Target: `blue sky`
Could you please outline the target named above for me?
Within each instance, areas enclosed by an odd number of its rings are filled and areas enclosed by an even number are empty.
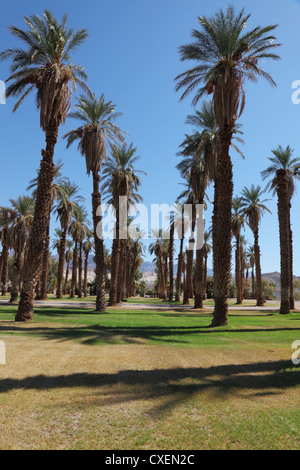
[[[176,154],[186,132],[192,131],[185,124],[186,115],[194,112],[191,106],[192,96],[181,103],[174,89],[174,77],[189,66],[179,61],[178,46],[190,41],[191,29],[198,26],[197,17],[201,15],[213,15],[218,8],[226,5],[223,1],[175,0],[118,0],[81,2],[52,0],[48,3],[35,0],[1,2],[0,37],[1,50],[21,44],[8,33],[7,26],[11,24],[24,27],[23,15],[42,14],[44,8],[48,8],[58,17],[67,12],[70,28],[88,28],[89,38],[74,56],[74,61],[83,65],[89,77],[88,86],[98,95],[104,93],[106,99],[114,102],[117,110],[123,113],[118,123],[129,135],[140,156],[138,167],[147,172],[147,177],[143,177],[141,193],[147,206],[157,203],[173,203],[182,189],[178,172],[175,167],[179,160]],[[251,14],[249,27],[256,25],[278,24],[276,35],[282,46],[278,51],[282,59],[279,63],[267,63],[262,67],[271,73],[277,84],[277,89],[262,80],[255,84],[246,84],[246,108],[239,122],[243,124],[245,160],[233,152],[235,195],[240,193],[243,187],[252,184],[266,186],[261,180],[260,173],[267,165],[271,150],[280,145],[293,147],[295,156],[300,156],[300,106],[292,103],[292,82],[300,79],[299,53],[300,37],[299,23],[300,11],[300,2],[293,0],[280,1],[269,0],[245,2],[232,0],[231,4],[240,9],[245,6],[246,12]],[[1,170],[0,205],[6,205],[10,199],[26,192],[29,180],[35,177],[40,162],[40,152],[44,145],[44,136],[39,127],[39,117],[33,96],[28,97],[16,113],[12,114],[13,100],[8,100],[6,105],[0,105]],[[64,174],[79,185],[89,211],[91,207],[91,179],[86,175],[84,159],[77,152],[76,147],[66,150],[62,135],[75,125],[69,120],[61,129],[54,160],[61,158],[64,163]],[[268,203],[273,215],[266,214],[261,222],[260,237],[263,272],[278,271],[280,266],[278,225],[276,200],[270,195],[265,195],[272,200]],[[292,218],[295,249],[294,258],[296,274],[300,275],[300,219],[298,215],[300,207],[298,191],[293,200]],[[0,63],[0,80],[6,79],[9,73],[9,61]],[[246,237],[250,244],[253,239],[251,232],[246,229]],[[207,225],[210,225],[211,207],[206,214]],[[208,192],[211,199],[213,192],[211,187]],[[56,223],[53,217],[52,233]]]

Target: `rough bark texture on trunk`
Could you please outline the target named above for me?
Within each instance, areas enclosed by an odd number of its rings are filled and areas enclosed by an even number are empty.
[[[47,300],[48,298],[48,285],[49,265],[49,259],[50,255],[49,250],[50,238],[49,234],[50,226],[50,220],[48,220],[47,234],[46,236],[43,255],[40,282],[40,293],[39,300]]]
[[[8,261],[9,257],[8,240],[8,229],[6,226],[3,230],[2,241],[2,248],[3,246],[2,255],[2,296],[3,296],[7,295],[8,283]]]
[[[79,255],[78,264],[79,262],[78,269],[78,298],[82,298],[82,265],[83,261],[82,256],[82,242],[80,242],[79,245]]]
[[[213,260],[214,282],[214,293],[215,307],[213,317],[212,326],[219,326],[228,324],[228,300],[231,278],[231,239],[232,235],[231,226],[231,216],[233,189],[233,180],[232,163],[229,154],[229,148],[231,143],[232,133],[232,127],[226,124],[220,131],[220,151],[218,161],[218,166],[215,184],[215,192],[213,222]]]
[[[195,302],[194,307],[195,309],[202,308],[203,308],[203,251],[202,249],[198,249],[197,251],[196,249],[196,258],[195,279]]]
[[[261,272],[260,253],[259,240],[258,229],[254,231],[254,245],[255,259],[256,275],[256,279],[257,301],[257,306],[262,306],[264,305],[262,289],[262,277]]]
[[[14,257],[13,272],[12,286],[11,291],[11,295],[10,302],[13,303],[17,303],[18,299],[19,288],[21,272],[21,257],[19,253],[15,253]]]
[[[290,290],[290,299],[289,301],[290,305],[290,309],[293,310],[295,309],[294,289],[294,285],[293,264],[293,234],[291,226],[290,214],[291,204],[289,204],[289,270]]]
[[[49,226],[49,216],[51,208],[52,196],[52,183],[54,175],[54,166],[53,162],[54,150],[57,140],[59,123],[57,121],[50,123],[46,134],[46,150],[41,151],[43,158],[40,165],[34,217],[31,231],[28,243],[28,249],[23,268],[23,280],[21,296],[18,309],[15,320],[21,322],[27,321],[32,319],[34,310],[34,291],[37,277],[39,273],[42,258],[47,240],[47,230]]]
[[[67,263],[66,272],[65,279],[64,288],[63,295],[67,294],[68,283],[69,271],[69,260]]]
[[[277,170],[276,174],[278,181],[277,189],[278,201],[277,207],[278,207],[279,232],[280,236],[281,284],[281,299],[280,314],[288,314],[290,311],[290,263],[289,259],[290,241],[289,199],[288,188],[288,184],[285,170]]]
[[[170,233],[169,255],[169,278],[170,282],[169,293],[169,299],[168,297],[169,302],[173,302],[174,290],[174,263],[173,259],[174,255],[174,230],[175,232],[174,222],[171,224]]]
[[[237,300],[237,304],[242,304],[241,291],[240,265],[240,234],[238,233],[236,237],[236,243],[235,262],[235,280],[236,284]]]
[[[93,173],[93,192],[92,197],[93,219],[95,253],[96,269],[95,267],[96,275],[96,311],[101,313],[106,311],[107,307],[105,293],[105,265],[104,246],[102,236],[102,228],[101,224],[102,220],[102,214],[99,212],[101,203],[101,196],[99,190],[100,177],[98,173]]]
[[[176,286],[175,301],[178,302],[180,301],[181,282],[182,278],[183,258],[183,244],[184,242],[183,233],[182,236],[180,243],[180,250],[178,258],[177,276],[176,279]]]
[[[203,299],[204,301],[207,297],[207,267],[208,257],[209,256],[205,255],[204,270],[203,288]]]
[[[87,297],[87,278],[88,266],[88,262],[89,252],[87,252],[85,253],[84,270],[84,282],[83,287],[84,297]]]
[[[63,278],[65,259],[66,240],[67,232],[67,227],[65,227],[62,232],[62,235],[60,240],[59,249],[58,273],[57,276],[57,288],[56,297],[58,298],[62,298],[63,292]]]
[[[70,294],[70,298],[74,298],[76,293],[77,276],[78,260],[78,243],[76,239],[73,252],[72,269],[71,289]]]

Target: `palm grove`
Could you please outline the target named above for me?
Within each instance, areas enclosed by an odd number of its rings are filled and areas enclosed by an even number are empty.
[[[141,170],[136,170],[137,149],[126,141],[127,135],[116,123],[120,114],[112,102],[91,92],[86,83],[87,77],[83,67],[72,62],[72,54],[88,37],[87,31],[68,29],[66,15],[58,22],[51,12],[46,10],[43,16],[24,17],[27,30],[9,26],[10,33],[23,43],[23,48],[8,49],[0,54],[1,61],[9,58],[11,73],[7,80],[7,97],[17,97],[14,112],[28,94],[35,93],[41,128],[45,134],[45,142],[37,178],[30,182],[31,195],[10,199],[10,207],[1,207],[0,217],[2,250],[0,267],[3,296],[7,293],[9,252],[13,251],[13,270],[10,300],[15,301],[21,293],[15,321],[27,321],[33,318],[34,298],[47,298],[49,268],[50,230],[51,213],[59,224],[51,249],[57,249],[58,261],[55,288],[57,298],[61,298],[68,291],[71,297],[87,295],[87,267],[90,254],[94,252],[96,312],[104,312],[107,307],[107,272],[110,271],[108,304],[112,306],[135,293],[135,276],[142,262],[142,237],[122,239],[118,217],[111,253],[106,249],[101,234],[102,215],[99,209],[103,199],[113,203],[117,210],[120,196],[126,197],[127,205],[140,201]],[[202,308],[207,286],[207,260],[210,250],[213,256],[213,294],[215,306],[211,327],[228,323],[228,302],[231,280],[232,241],[235,240],[235,277],[237,302],[241,303],[244,296],[244,274],[246,261],[252,268],[252,296],[256,295],[258,307],[263,304],[259,238],[259,227],[263,213],[269,210],[261,186],[245,187],[240,196],[233,197],[233,167],[229,151],[233,148],[241,154],[242,132],[238,119],[245,106],[245,84],[247,80],[254,82],[261,77],[276,85],[270,74],[260,68],[260,62],[280,60],[275,51],[279,46],[274,35],[275,25],[246,29],[249,16],[244,11],[236,12],[232,6],[209,17],[198,17],[199,29],[192,31],[192,42],[179,48],[180,59],[193,65],[175,78],[177,92],[181,92],[180,99],[193,95],[194,114],[188,115],[186,123],[194,127],[193,133],[186,135],[178,151],[181,160],[177,167],[184,181],[185,189],[178,197],[167,235],[160,230],[152,234],[153,242],[149,248],[157,263],[157,295],[163,299],[180,301],[183,285],[183,303],[188,305],[190,298],[195,297],[195,308]],[[281,262],[281,313],[287,313],[294,307],[293,290],[293,249],[290,210],[296,179],[300,174],[300,160],[294,157],[292,149],[278,146],[269,158],[271,164],[262,174],[263,179],[269,179],[267,188],[277,195]],[[54,153],[60,130],[68,116],[74,123],[74,129],[63,136],[67,149],[76,143],[79,153],[85,158],[87,174],[91,176],[91,196],[92,218],[91,223],[78,186],[62,174],[62,162],[54,162]],[[207,204],[206,191],[210,184],[214,185],[212,228],[206,228],[203,247],[196,250],[184,250],[183,204]],[[253,233],[253,246],[246,251],[242,231],[246,222]],[[196,216],[193,208],[191,216],[192,233],[188,241],[193,247]],[[174,236],[177,232],[181,236],[179,254],[175,259]],[[72,95],[78,87],[82,90],[71,113]],[[173,271],[177,259],[177,276]]]

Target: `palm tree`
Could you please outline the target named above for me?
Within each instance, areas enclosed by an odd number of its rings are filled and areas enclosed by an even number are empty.
[[[245,102],[245,95],[243,87],[246,78],[254,82],[259,75],[265,78],[272,84],[276,85],[268,73],[259,68],[258,63],[261,59],[280,59],[271,51],[279,45],[275,43],[275,37],[270,33],[277,27],[273,25],[265,27],[256,27],[249,31],[244,30],[251,15],[246,15],[243,9],[237,14],[232,6],[228,6],[226,11],[220,10],[211,18],[203,16],[198,18],[201,30],[193,30],[192,34],[194,42],[180,47],[181,61],[191,60],[196,62],[195,66],[176,77],[177,84],[176,90],[184,89],[181,99],[185,98],[188,94],[196,90],[192,105],[197,105],[200,98],[207,94],[213,94],[213,100],[215,115],[219,130],[219,146],[215,184],[215,200],[213,220],[213,246],[214,292],[215,308],[212,326],[228,324],[228,299],[231,277],[231,213],[233,190],[233,179],[232,164],[229,151],[237,118],[242,113]]]
[[[2,296],[7,295],[8,285],[8,272],[9,250],[9,226],[11,222],[15,217],[15,212],[11,208],[7,207],[0,207],[0,226],[2,227],[1,236],[2,247],[1,262],[1,272],[2,292]]]
[[[24,17],[28,30],[23,30],[15,26],[9,27],[11,33],[25,44],[25,49],[18,48],[8,49],[0,54],[0,59],[12,59],[11,74],[7,81],[12,83],[7,87],[6,96],[21,96],[14,107],[14,112],[27,95],[36,89],[36,98],[37,106],[40,112],[40,126],[45,133],[46,149],[42,151],[42,157],[38,177],[38,184],[33,223],[23,270],[23,286],[16,321],[27,321],[32,319],[34,307],[34,288],[39,269],[47,240],[51,205],[51,194],[54,171],[53,156],[60,126],[65,120],[71,105],[71,89],[69,83],[76,89],[77,84],[86,88],[83,81],[86,77],[82,67],[71,63],[71,52],[84,42],[87,37],[87,32],[83,29],[76,32],[72,29],[67,29],[67,18],[66,14],[59,23],[50,11],[46,10],[42,18],[36,15]]]
[[[184,207],[178,201],[176,204],[176,210],[174,213],[174,227],[178,237],[180,240],[180,247],[178,257],[177,274],[175,284],[175,301],[178,302],[180,301],[181,282],[182,278],[183,266],[183,248],[185,232],[184,215]]]
[[[99,211],[101,207],[101,197],[99,189],[101,164],[103,160],[107,158],[108,148],[113,144],[124,141],[123,131],[113,122],[120,114],[115,112],[115,107],[111,101],[106,102],[102,94],[98,100],[93,94],[91,97],[82,96],[78,99],[75,112],[70,114],[71,118],[81,121],[83,124],[78,128],[69,132],[63,137],[67,139],[67,147],[77,140],[79,140],[78,149],[81,155],[85,157],[87,172],[89,176],[92,172],[93,182],[92,205],[95,254],[96,266],[96,311],[101,312],[106,311],[105,285],[105,271],[104,248],[101,223],[102,223],[102,215]]]
[[[58,198],[58,202],[54,209],[57,213],[57,219],[59,219],[61,227],[61,237],[59,247],[59,255],[58,268],[56,298],[62,298],[64,265],[65,259],[65,254],[67,234],[72,218],[75,212],[78,208],[78,204],[84,200],[84,198],[78,195],[79,187],[74,183],[70,183],[69,181],[65,181],[61,186]]]
[[[43,256],[41,264],[40,283],[40,292],[35,298],[41,300],[47,300],[47,291],[49,268],[49,261],[50,257],[49,254],[50,232],[50,218],[49,216],[47,231],[46,241],[45,243]],[[61,195],[64,185],[68,182],[68,178],[63,177],[61,170],[63,166],[63,162],[59,159],[55,164],[54,169],[54,174],[52,184],[51,196],[50,211],[51,214],[54,202],[57,201]],[[38,178],[34,178],[36,179],[31,180],[27,189],[28,190],[32,190],[32,197],[36,198],[37,194],[38,182]]]
[[[69,267],[71,260],[72,262],[73,256],[73,251],[72,249],[74,244],[73,240],[67,239],[66,241],[66,245],[65,260],[67,265],[66,266],[65,281],[64,285],[63,294],[64,296],[67,292],[68,283]]]
[[[74,242],[73,260],[72,279],[71,293],[70,296],[72,298],[75,296],[76,284],[78,284],[78,297],[81,298],[82,296],[82,251],[83,241],[87,232],[89,228],[90,223],[87,218],[88,215],[85,208],[82,206],[78,205],[74,211],[73,215],[73,219],[69,227],[69,233],[72,237]],[[78,279],[77,276],[77,270],[78,272]]]
[[[89,255],[94,245],[92,240],[93,234],[92,230],[87,230],[85,236],[86,234],[86,239],[83,244],[83,251],[85,256],[84,265],[84,276],[83,287],[84,297],[87,297],[87,281],[88,267],[88,263]]]
[[[253,184],[249,189],[245,187],[242,192],[242,207],[249,226],[253,233],[254,237],[255,262],[256,270],[257,296],[257,306],[263,306],[264,302],[262,292],[262,286],[261,267],[260,258],[259,235],[259,227],[262,216],[264,212],[271,212],[264,203],[268,200],[261,200],[262,195],[263,193],[260,186],[255,187]]]
[[[291,200],[295,190],[294,179],[300,176],[300,158],[293,158],[293,151],[289,145],[285,149],[279,145],[276,149],[272,150],[273,156],[269,158],[271,165],[261,173],[263,179],[272,178],[267,187],[271,191],[273,191],[273,195],[277,193],[278,203],[278,212],[280,243],[281,273],[281,301],[280,314],[286,314],[290,312],[290,308],[294,308],[293,283],[293,250],[291,224],[290,212],[291,204]]]
[[[233,211],[232,216],[232,232],[236,240],[235,266],[235,279],[237,295],[237,304],[241,304],[243,296],[242,293],[243,292],[241,280],[241,244],[240,246],[241,230],[245,224],[244,215],[242,209],[242,197],[235,197],[232,201],[232,207]]]
[[[120,263],[122,260],[123,249],[128,235],[124,233],[120,234],[120,230],[124,231],[125,227],[120,227],[120,207],[121,198],[125,198],[125,205],[124,209],[128,210],[129,204],[140,202],[142,199],[138,193],[141,184],[140,173],[145,174],[142,170],[136,170],[134,165],[140,157],[135,154],[137,150],[132,143],[129,146],[124,144],[120,147],[113,145],[111,149],[111,156],[108,161],[103,172],[103,181],[102,190],[107,196],[109,203],[112,203],[116,212],[116,228],[112,248],[111,275],[111,284],[109,302],[110,306],[116,305],[120,297],[120,285],[119,281]],[[122,221],[127,224],[127,217]]]
[[[255,298],[255,276],[254,272],[255,262],[255,250],[254,246],[249,246],[246,255],[248,258],[251,269],[252,293],[252,297]]]
[[[14,213],[14,218],[9,218],[8,222],[10,226],[8,234],[8,241],[9,245],[14,251],[13,277],[10,302],[15,302],[17,301],[21,275],[22,263],[22,257],[24,254],[32,225],[34,210],[34,198],[27,196],[20,196],[16,199],[10,199],[10,203]]]
[[[209,242],[211,238],[211,227],[210,229],[204,232],[203,254],[204,258],[204,270],[203,289],[203,297],[204,301],[206,299],[207,283],[207,268],[208,270],[207,264],[208,260],[208,256],[212,249],[212,247],[210,243]]]

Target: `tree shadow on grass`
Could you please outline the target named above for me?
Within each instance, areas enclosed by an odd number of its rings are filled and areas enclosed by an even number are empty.
[[[11,332],[22,334],[27,334],[40,337],[47,339],[64,341],[71,340],[79,341],[83,344],[91,345],[104,344],[146,344],[152,341],[163,344],[186,345],[197,346],[201,345],[201,341],[194,344],[195,335],[201,336],[202,335],[213,335],[212,341],[218,341],[220,335],[229,339],[236,339],[234,335],[245,334],[265,334],[271,335],[277,332],[291,332],[296,333],[300,328],[283,326],[275,327],[248,327],[240,328],[230,327],[210,328],[204,325],[172,326],[107,326],[96,324],[87,325],[85,324],[76,326],[72,324],[70,326],[66,323],[62,326],[48,323],[49,326],[40,326],[38,324],[17,324],[8,321],[0,323],[0,331],[8,333]],[[249,335],[247,339],[260,341],[259,337],[250,338]],[[191,342],[191,335],[194,337]]]
[[[148,370],[122,370],[116,373],[78,373],[66,375],[52,376],[40,375],[17,379],[8,378],[0,380],[0,393],[5,393],[14,390],[43,390],[77,388],[82,387],[94,389],[98,394],[94,400],[99,405],[122,403],[137,400],[151,400],[162,397],[164,399],[164,403],[153,409],[153,417],[171,409],[195,396],[208,391],[212,392],[212,397],[219,396],[225,399],[230,395],[238,395],[243,398],[259,397],[282,393],[287,389],[299,386],[300,382],[300,368],[293,365],[291,361],[279,360],[280,361],[221,365],[206,367],[152,369]]]

